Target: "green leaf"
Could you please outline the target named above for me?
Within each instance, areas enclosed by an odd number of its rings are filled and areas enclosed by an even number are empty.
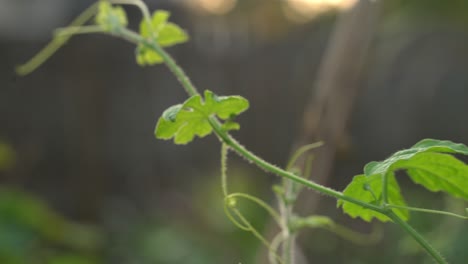
[[[403,160],[394,165],[396,168],[405,168],[412,181],[423,186],[427,189],[434,192],[443,191],[448,193],[455,197],[462,198],[468,201],[468,165],[450,155],[438,153],[421,153],[416,155],[410,160]]]
[[[399,193],[399,187],[393,175],[396,170],[405,170],[409,176],[415,183],[420,184],[431,191],[443,191],[453,196],[466,199],[468,200],[468,166],[454,157],[445,153],[468,155],[468,147],[463,144],[459,144],[448,141],[429,139],[424,139],[408,149],[402,150],[395,153],[390,157],[383,161],[379,162],[374,161],[367,164],[364,169],[364,175],[356,176],[344,191],[346,195],[368,202],[378,199],[374,202],[378,205],[383,203],[381,198],[383,176],[387,174],[388,180],[388,203],[396,205],[405,206],[403,198]],[[343,206],[344,212],[354,217],[360,217],[369,222],[374,216],[381,220],[389,220],[385,218],[382,219],[381,215],[344,201],[338,201],[338,206]],[[404,219],[408,218],[403,217],[407,212],[400,209],[392,209]],[[373,197],[370,191],[363,190],[364,187],[373,192],[376,198]],[[398,196],[394,193],[398,191]]]
[[[371,176],[361,175],[355,176],[350,184],[346,188],[343,193],[347,196],[353,197],[365,202],[377,205],[381,204],[380,203],[382,192],[382,183],[383,177],[377,174]],[[390,219],[384,215],[369,209],[364,208],[360,206],[343,200],[338,200],[338,206],[342,206],[344,212],[354,218],[359,217],[366,221],[371,221],[374,217],[383,222],[389,221]],[[401,194],[399,186],[393,174],[388,177],[388,191],[387,195],[389,203],[402,206],[407,206]],[[406,221],[409,217],[408,211],[403,209],[392,209],[396,214]]]
[[[173,23],[168,23],[162,27],[159,31],[156,38],[157,43],[163,47],[169,47],[178,44],[186,42],[189,39],[187,33],[183,30],[177,25]]]
[[[205,100],[203,101],[200,95],[193,96],[181,105],[176,105],[167,109],[157,123],[155,130],[155,137],[161,139],[169,139],[174,138],[175,144],[185,144],[192,141],[195,136],[202,137],[209,135],[213,130],[208,120],[209,117],[215,115],[224,120],[229,119],[228,123],[225,127],[226,130],[238,128],[238,125],[229,124],[231,117],[239,114],[248,109],[249,105],[248,101],[244,98],[239,96],[217,96],[209,90],[204,92]]]
[[[149,27],[148,23],[144,18],[140,23],[140,33],[142,37],[152,39],[162,47],[167,47],[186,42],[189,38],[186,32],[177,25],[167,21],[170,16],[170,12],[163,10],[158,10],[153,13],[151,21],[151,28]],[[139,44],[136,53],[137,63],[142,66],[149,65],[159,64],[164,61],[160,54],[146,46],[142,44]]]
[[[128,22],[126,14],[123,8],[119,6],[113,7],[109,2],[105,1],[100,1],[98,8],[98,12],[95,19],[96,24],[100,25],[105,31],[110,32],[117,32],[118,30],[127,26]]]
[[[159,32],[165,25],[170,16],[170,12],[163,10],[158,10],[153,13],[153,14],[151,22],[151,26],[152,28],[155,32]],[[148,29],[148,23],[144,18],[140,23],[140,35],[146,38],[152,37],[150,33],[151,31],[152,30]]]
[[[397,169],[399,161],[404,160],[409,160],[418,154],[427,152],[442,153],[455,153],[464,155],[468,155],[468,147],[462,144],[457,144],[450,141],[446,141],[430,139],[424,139],[416,144],[412,147],[408,149],[402,150],[395,153],[392,156],[381,162],[371,162],[366,165],[364,169],[366,175],[380,174],[384,174],[389,171]]]

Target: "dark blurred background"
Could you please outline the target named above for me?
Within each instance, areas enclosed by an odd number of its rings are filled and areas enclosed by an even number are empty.
[[[12,264],[35,263],[71,264],[92,263],[142,264],[151,263],[264,263],[265,250],[253,236],[235,228],[223,214],[219,175],[219,144],[213,136],[182,146],[153,138],[153,128],[164,109],[187,98],[176,80],[164,66],[141,68],[136,65],[132,44],[103,35],[76,36],[39,69],[26,77],[16,76],[14,68],[31,57],[49,41],[55,28],[64,26],[94,1],[48,0],[0,0],[0,263]],[[324,156],[328,167],[317,171],[322,182],[341,191],[368,161],[383,159],[394,151],[408,147],[427,136],[468,144],[468,1],[410,0],[361,1],[341,0],[147,0],[150,9],[170,9],[173,20],[189,32],[191,41],[169,50],[201,90],[209,89],[220,95],[240,94],[250,100],[251,108],[239,118],[242,129],[234,134],[245,146],[271,162],[284,166],[294,147],[310,140],[324,140],[328,148]],[[383,239],[371,245],[357,245],[322,230],[310,230],[300,235],[300,245],[308,263],[430,263],[428,257],[394,225],[387,224]],[[465,263],[468,258],[468,226],[461,220],[412,213],[411,223],[434,243],[452,263]],[[275,205],[271,184],[278,182],[278,178],[265,173],[231,154],[229,171],[232,190],[252,193]],[[302,214],[324,214],[346,226],[365,233],[372,229],[372,225],[347,217],[337,210],[333,199],[305,194],[299,206]],[[462,211],[466,204],[438,194],[428,193],[401,176],[399,180],[408,203],[413,206]],[[260,208],[248,207],[245,212],[259,229],[269,233],[269,219]],[[137,8],[125,6],[134,29],[141,19]],[[310,116],[318,120],[311,126],[307,124]]]

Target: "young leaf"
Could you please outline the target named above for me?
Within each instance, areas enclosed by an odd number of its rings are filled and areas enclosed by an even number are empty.
[[[119,6],[113,7],[109,2],[105,1],[100,1],[98,8],[98,12],[95,18],[96,24],[100,25],[105,31],[110,32],[115,32],[122,28],[127,27],[128,23],[126,14],[123,8]]]
[[[232,122],[230,118],[243,112],[249,107],[249,103],[245,98],[238,96],[217,96],[209,90],[204,92],[205,98],[204,102],[199,94],[190,98],[181,105],[175,105],[166,110],[158,122],[155,129],[155,137],[161,139],[169,139],[174,138],[175,144],[185,144],[192,141],[195,136],[204,137],[212,132],[212,128],[208,120],[209,117],[215,115],[224,120],[229,120],[228,123]],[[224,127],[224,129],[238,129],[238,124],[237,125],[229,124]]]
[[[149,28],[148,22],[144,20],[141,21],[140,26],[140,35],[146,38],[153,39],[162,47],[169,47],[177,44],[186,42],[188,39],[187,33],[175,24],[167,21],[170,15],[169,11],[158,10],[153,13],[151,24],[151,28]],[[156,52],[141,44],[138,45],[136,55],[138,64],[142,66],[158,64],[163,62],[163,58]]]
[[[367,202],[371,201],[370,192],[367,193],[359,189],[365,186],[377,196],[377,204],[381,203],[382,184],[383,176],[387,174],[388,182],[388,204],[404,206],[404,201],[402,197],[397,199],[400,204],[395,203],[396,195],[391,193],[397,190],[399,194],[399,188],[393,174],[397,170],[406,170],[409,176],[415,183],[420,184],[431,191],[443,191],[456,197],[463,198],[468,200],[468,166],[454,157],[444,153],[450,153],[468,155],[468,146],[461,144],[457,144],[450,141],[445,141],[430,139],[426,139],[419,142],[409,149],[398,151],[386,160],[379,162],[371,162],[366,165],[364,169],[365,175],[355,177],[345,190],[345,194]],[[338,206],[342,205],[345,212],[354,217],[360,217],[368,221],[374,217],[381,219],[375,215],[369,215],[369,211],[358,206],[355,206],[343,201],[338,201]],[[401,210],[400,217],[403,212]]]
[[[382,183],[383,177],[377,174],[369,176],[362,175],[355,176],[350,184],[346,188],[343,193],[347,196],[353,197],[365,202],[375,204],[380,204],[382,192]],[[367,209],[355,204],[341,200],[338,201],[338,206],[342,206],[344,212],[354,218],[359,217],[366,221],[370,222],[374,217],[383,222],[389,221],[390,219],[384,215],[374,211]],[[393,174],[388,177],[388,191],[387,195],[389,203],[402,206],[407,206],[401,194],[399,186]],[[404,209],[392,209],[396,214],[406,221],[409,217],[408,211]]]

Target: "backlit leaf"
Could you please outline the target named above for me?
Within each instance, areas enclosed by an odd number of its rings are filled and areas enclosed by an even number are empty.
[[[399,151],[383,161],[379,162],[374,161],[367,164],[364,169],[364,175],[356,176],[344,191],[346,195],[368,202],[375,201],[377,206],[383,203],[381,198],[382,188],[382,179],[385,174],[388,178],[388,204],[404,206],[404,201],[401,195],[397,196],[394,192],[399,191],[399,187],[393,175],[396,170],[405,170],[410,178],[416,183],[421,185],[431,191],[443,191],[453,196],[468,200],[468,166],[450,154],[455,154],[468,155],[468,147],[463,144],[459,144],[448,141],[430,139],[426,139],[417,143],[411,148]],[[338,201],[338,205],[343,207],[344,212],[353,217],[360,217],[369,222],[374,216],[383,221],[388,220],[380,214],[376,214],[371,211],[344,201]],[[405,220],[404,214],[408,214],[403,210],[393,210]],[[371,190],[377,198],[373,197],[369,191],[364,190],[364,188]]]
[[[410,160],[399,161],[394,167],[405,169],[410,177],[414,182],[423,186],[427,189],[434,192],[443,191],[448,193],[455,197],[462,198],[468,201],[468,165],[448,154],[434,153],[421,153],[416,155]]]
[[[223,128],[226,130],[238,129],[239,125],[231,120],[234,117],[248,109],[249,105],[248,101],[244,98],[239,96],[217,96],[212,92],[207,90],[204,94],[204,101],[199,94],[190,98],[182,104],[173,106],[167,109],[157,123],[155,130],[155,136],[160,139],[169,139],[174,138],[175,144],[185,144],[192,141],[195,136],[202,137],[206,136],[212,132],[212,128],[208,120],[209,116],[216,116],[223,120],[228,120]]]

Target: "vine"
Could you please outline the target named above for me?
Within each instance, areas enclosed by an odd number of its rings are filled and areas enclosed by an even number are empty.
[[[314,148],[318,147],[321,143],[312,144],[300,148],[292,157],[285,170],[262,159],[243,146],[228,133],[240,129],[240,125],[234,121],[235,117],[248,109],[250,101],[240,96],[218,96],[210,91],[206,91],[201,95],[185,73],[164,48],[186,42],[189,38],[187,33],[177,25],[169,21],[170,13],[159,9],[151,15],[144,3],[139,0],[113,0],[109,1],[99,1],[86,10],[67,27],[56,30],[52,42],[25,64],[17,68],[18,74],[24,75],[33,71],[42,64],[59,48],[68,42],[71,37],[78,34],[103,33],[124,39],[136,45],[136,62],[142,66],[165,64],[178,80],[189,96],[185,102],[169,107],[158,120],[155,129],[155,137],[166,140],[173,139],[175,144],[187,144],[197,137],[201,138],[213,133],[221,140],[221,186],[224,198],[224,209],[229,219],[239,228],[250,232],[262,242],[269,250],[269,258],[272,263],[294,264],[294,237],[297,231],[303,228],[323,228],[335,233],[344,238],[357,243],[373,241],[379,237],[379,232],[363,235],[336,224],[329,217],[319,216],[300,217],[293,214],[293,206],[299,192],[305,187],[332,197],[338,200],[337,206],[342,208],[345,213],[354,218],[358,217],[366,221],[370,221],[375,218],[383,222],[390,221],[398,225],[405,231],[438,263],[448,263],[441,254],[437,251],[412,227],[407,222],[410,211],[423,213],[442,214],[468,220],[467,216],[448,212],[407,206],[394,173],[398,170],[404,170],[412,181],[434,192],[442,191],[461,199],[468,200],[468,166],[450,154],[468,155],[468,146],[447,141],[430,139],[422,140],[410,148],[395,153],[384,161],[367,163],[363,174],[355,176],[342,193],[302,177],[310,173],[302,173],[293,166],[299,157]],[[282,177],[282,185],[273,186],[281,209],[279,213],[269,205],[260,199],[248,194],[240,193],[228,193],[227,158],[230,149],[253,164],[266,171]],[[252,225],[237,206],[240,199],[250,201],[267,211],[281,229],[270,244]],[[143,16],[138,33],[127,28],[128,21],[124,9],[120,6],[125,4],[133,5],[139,8]],[[281,244],[283,248],[281,256],[277,253]],[[94,17],[94,22],[89,25],[85,24]],[[312,157],[308,156],[307,160],[310,165]],[[306,166],[306,170],[310,170],[310,166]]]

